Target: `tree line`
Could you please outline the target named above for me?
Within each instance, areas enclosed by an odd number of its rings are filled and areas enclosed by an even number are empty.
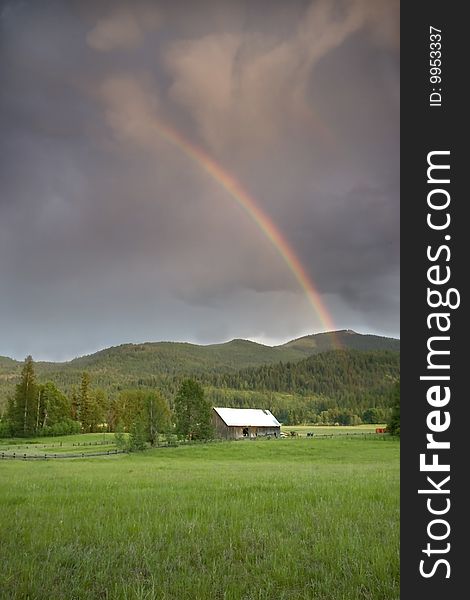
[[[398,352],[384,351],[335,350],[321,353],[297,362],[276,363],[254,368],[242,369],[234,373],[220,373],[201,377],[208,387],[208,394],[214,404],[236,407],[246,407],[269,408],[281,422],[291,425],[305,423],[352,425],[364,423],[385,423],[390,419],[394,398],[394,386],[399,379],[400,369],[400,358]]]
[[[394,385],[399,378],[399,354],[391,351],[378,351],[336,350],[315,355],[300,361],[272,364],[226,372],[199,374],[197,385],[207,406],[224,406],[238,408],[268,408],[283,424],[292,425],[306,423],[352,425],[364,423],[385,423],[390,419],[394,402]],[[65,386],[65,392],[58,388],[57,382],[37,383],[32,358],[28,357],[24,364],[20,381],[9,398],[7,408],[0,422],[0,435],[56,435],[68,433],[124,430],[130,434],[132,428],[145,429],[147,441],[153,443],[155,425],[150,425],[158,415],[160,434],[171,427],[173,432],[184,420],[180,399],[181,389],[190,392],[186,382],[195,380],[186,375],[167,377],[156,376],[130,383],[127,388],[119,384],[113,389],[102,387],[100,377],[93,373],[93,386],[89,374],[85,369],[76,384]],[[188,427],[185,436],[192,435]],[[146,422],[145,428],[138,423]]]
[[[147,443],[155,445],[160,434],[175,434],[186,439],[208,439],[214,436],[211,418],[211,404],[205,396],[202,386],[190,378],[181,383],[171,406],[167,399],[156,389],[136,389],[122,390],[115,398],[108,396],[105,390],[92,387],[89,372],[83,372],[79,386],[73,388],[70,396],[66,396],[53,382],[38,383],[32,357],[28,356],[24,362],[19,383],[15,386],[15,393],[9,397],[6,409],[0,421],[0,437],[14,436],[23,437],[99,432],[115,432],[118,441],[130,440],[131,449],[138,449]]]

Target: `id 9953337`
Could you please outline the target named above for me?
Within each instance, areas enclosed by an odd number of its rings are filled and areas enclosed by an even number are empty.
[[[431,85],[431,90],[429,96],[429,105],[432,107],[440,107],[442,104],[442,35],[441,29],[431,26],[430,25],[429,32],[429,81]]]

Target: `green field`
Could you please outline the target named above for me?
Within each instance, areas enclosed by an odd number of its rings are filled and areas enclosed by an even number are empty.
[[[346,435],[375,434],[376,428],[385,428],[387,424],[364,424],[366,425],[343,426],[304,425],[281,426],[281,431],[288,434],[292,431],[294,431],[301,437],[306,436],[308,432],[312,433],[316,436]]]
[[[141,454],[96,458],[30,461],[8,460],[0,461],[0,597],[13,600],[158,599],[186,600],[239,599],[394,600],[399,598],[399,442],[371,436],[246,441],[155,449]],[[58,438],[40,443],[58,443]]]
[[[14,452],[20,456],[33,456],[44,455],[82,453],[86,454],[98,452],[114,451],[116,447],[115,440],[115,435],[112,433],[92,433],[90,434],[78,434],[53,437],[33,437],[26,440],[23,438],[8,438],[0,439],[0,457],[2,453],[10,455]]]
[[[26,440],[22,438],[0,438],[0,459],[3,453],[11,457],[13,452],[18,456],[34,457],[47,455],[48,459],[55,454],[90,454],[100,452],[114,451],[116,449],[114,433],[92,433],[87,435],[77,434],[54,437],[33,437]],[[313,433],[317,437],[347,435],[351,436],[375,434],[376,427],[385,427],[385,425],[332,426],[303,425],[295,426],[282,426],[281,430],[289,436],[293,430],[298,437],[306,437],[308,433]],[[166,443],[166,437],[162,437],[162,443]]]

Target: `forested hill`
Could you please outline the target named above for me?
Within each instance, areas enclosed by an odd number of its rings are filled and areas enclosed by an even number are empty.
[[[390,338],[366,334],[359,334],[351,330],[341,330],[333,333],[323,333],[305,336],[288,342],[280,347],[286,349],[295,350],[300,353],[302,353],[304,357],[334,349],[352,349],[365,351],[382,350],[400,351],[400,340],[394,338]]]
[[[279,346],[272,347],[241,339],[231,341],[226,343],[202,346],[188,343],[163,342],[135,344],[127,344],[107,349],[63,363],[37,362],[35,366],[39,381],[52,380],[67,394],[73,385],[78,385],[83,371],[89,371],[94,386],[103,388],[111,393],[127,387],[149,386],[167,388],[172,386],[174,379],[186,376],[210,376],[223,373],[228,374],[244,369],[279,363],[295,363],[309,356],[339,347],[346,348],[358,348],[365,351],[386,349],[399,350],[399,340],[370,335],[362,335],[349,330],[305,336]],[[0,406],[5,403],[8,393],[12,391],[21,371],[22,363],[8,358],[0,357]]]
[[[298,395],[322,397],[334,401],[337,406],[350,407],[363,410],[368,407],[387,406],[391,391],[400,374],[400,358],[398,353],[393,351],[376,351],[341,350],[324,352],[294,363],[290,362],[240,370],[236,373],[216,374],[206,381],[216,389],[242,390],[257,390],[263,392],[280,392]]]

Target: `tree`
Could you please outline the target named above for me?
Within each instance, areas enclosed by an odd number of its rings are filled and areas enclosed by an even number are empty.
[[[117,423],[116,419],[117,415],[117,399],[108,397],[105,409],[104,418],[106,425],[106,431],[111,432],[116,431]]]
[[[178,434],[189,439],[210,439],[214,435],[211,419],[211,406],[204,396],[204,391],[200,384],[193,380],[187,379],[181,385],[176,396],[175,401],[176,430]]]
[[[16,386],[14,399],[9,403],[7,411],[7,418],[10,424],[13,435],[27,436],[33,434],[36,430],[39,399],[39,391],[36,381],[34,369],[34,365],[32,357],[28,356],[25,361],[21,374],[21,380]]]
[[[371,407],[364,411],[362,417],[363,423],[374,424],[384,423],[388,421],[390,417],[390,409],[388,408]]]
[[[157,392],[151,392],[146,395],[144,402],[144,409],[146,428],[146,439],[150,442],[151,446],[155,446],[158,440],[158,433],[166,433],[169,431],[171,424],[171,413],[167,402],[163,396]]]
[[[71,408],[70,403],[66,396],[51,382],[47,382],[39,387],[39,400],[36,418],[36,430],[44,429],[46,427],[50,427],[68,421],[70,417]]]
[[[101,389],[96,389],[90,393],[89,405],[87,415],[89,431],[92,432],[101,431],[104,425],[105,415],[107,414],[108,400],[106,392]]]
[[[72,387],[71,398],[71,418],[75,421],[80,421],[80,412],[81,414],[80,405],[80,398],[75,385]]]
[[[171,423],[171,413],[167,401],[159,392],[152,390],[124,390],[120,395],[117,403],[116,410],[115,419],[124,426],[130,434],[129,438],[132,445],[132,439],[139,439],[139,436],[143,437],[144,441],[150,443],[153,447],[158,442],[158,433],[165,433],[169,430]]]
[[[392,396],[392,412],[390,420],[387,428],[389,432],[393,435],[400,436],[400,382],[398,381],[395,385],[393,389]]]
[[[120,421],[116,423],[115,432],[115,441],[117,448],[121,450],[125,450],[127,447],[127,442],[126,438],[124,434],[124,429],[122,424]]]
[[[83,432],[91,432],[94,422],[95,412],[92,400],[90,388],[90,376],[88,372],[83,372],[80,385],[79,394],[80,418],[81,426]]]
[[[132,424],[129,433],[129,437],[128,450],[132,452],[137,451],[141,451],[145,450],[146,446],[146,426],[144,421],[140,416]]]

